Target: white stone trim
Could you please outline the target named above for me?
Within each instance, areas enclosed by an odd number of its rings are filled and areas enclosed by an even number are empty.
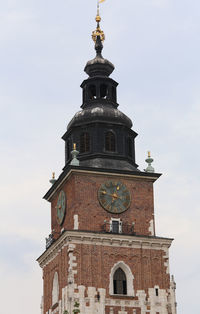
[[[78,230],[79,229],[79,225],[78,216],[77,214],[75,215],[74,216],[74,230]]]
[[[122,232],[122,220],[119,218],[111,218],[110,223],[110,232],[112,232],[112,222],[114,221],[118,221],[119,223],[119,234],[123,233]]]
[[[124,272],[126,276],[127,282],[127,295],[125,296],[134,296],[134,288],[133,283],[134,277],[128,265],[123,262],[124,261],[118,261],[112,268],[109,277],[110,282],[109,283],[109,293],[110,295],[114,295],[113,286],[113,278],[115,271],[119,268],[121,268]]]
[[[52,305],[56,304],[59,300],[59,285],[58,274],[59,273],[55,272],[53,280],[52,296]]]
[[[166,268],[166,273],[169,274],[170,274],[169,259],[169,252],[168,248],[166,248],[164,249],[165,255],[162,257],[167,260],[165,261],[164,265]]]
[[[110,306],[110,313],[108,314],[113,314],[116,307],[121,308],[118,310],[118,314],[121,313],[126,314],[125,308],[131,309],[133,314],[137,314],[134,308],[138,308],[141,310],[141,314],[147,314],[145,313],[154,314],[158,312],[161,314],[168,314],[168,308],[171,314],[176,314],[176,305],[174,292],[175,290],[175,284],[172,278],[171,287],[169,290],[161,289],[157,286],[148,289],[148,293],[147,296],[144,290],[139,290],[135,291],[135,296],[137,296],[139,300],[135,300],[132,298],[124,298],[120,299],[120,297],[109,299],[110,298],[105,298],[106,294],[106,290],[102,288],[80,286],[76,287],[77,291],[75,293],[74,289],[70,292],[71,287],[69,285],[64,288],[63,287],[62,298],[58,303],[58,307],[52,311],[50,308],[45,314],[63,314],[64,310],[71,311],[75,300],[81,304],[79,308],[81,314],[105,314],[105,306]],[[126,267],[127,269],[128,266],[122,262],[118,262],[114,266]],[[99,303],[97,301],[96,296],[98,291],[100,295]],[[159,290],[159,294],[157,297],[155,294],[155,290],[157,287]],[[148,310],[148,306],[152,307]]]
[[[154,233],[154,222],[153,218],[150,222],[149,227],[149,231],[152,236],[156,235]]]
[[[130,248],[141,249],[162,250],[166,251],[171,245],[173,239],[166,238],[152,237],[141,237],[116,234],[113,237],[113,234],[102,234],[92,233],[73,231],[65,231],[56,242],[51,245],[37,260],[42,268],[46,266],[50,262],[59,254],[59,250],[61,250],[70,243],[79,244],[83,244],[81,245],[87,244],[105,246]]]

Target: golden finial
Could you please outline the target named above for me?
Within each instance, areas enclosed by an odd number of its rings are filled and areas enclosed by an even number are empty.
[[[98,23],[101,21],[101,17],[98,15],[97,15],[95,21],[96,19],[97,24]]]
[[[148,151],[148,152],[148,156],[150,159],[151,155],[150,151]]]
[[[55,172],[53,172],[52,174],[52,178],[54,181],[55,177]]]
[[[101,30],[100,25],[101,19],[99,9],[99,3],[103,2],[103,0],[98,0],[97,3],[97,14],[95,19],[97,23],[97,27],[95,31],[92,32],[92,38],[95,43],[96,43],[97,37],[100,36],[101,41],[104,41],[105,39],[105,35],[103,31]]]
[[[73,146],[73,150],[76,150],[76,143],[74,143]]]
[[[100,14],[99,11],[99,1],[97,1],[97,12],[96,19],[95,19],[98,24],[101,20]]]

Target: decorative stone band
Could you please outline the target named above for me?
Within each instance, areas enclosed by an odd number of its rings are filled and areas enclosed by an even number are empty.
[[[59,307],[53,310],[51,309],[45,313],[47,314],[63,314],[65,310],[71,311],[71,307],[70,304],[74,304],[75,299],[79,303],[80,307],[80,314],[92,314],[96,313],[101,314],[105,314],[105,309],[109,310],[109,314],[115,314],[118,307],[117,314],[127,314],[125,308],[131,309],[133,314],[136,314],[136,308],[141,310],[141,314],[151,313],[150,314],[160,313],[163,314],[176,314],[175,293],[169,290],[161,289],[157,286],[148,289],[148,294],[143,290],[137,290],[136,292],[137,300],[129,299],[124,299],[118,298],[116,299],[106,298],[106,294],[105,289],[100,288],[90,287],[80,286],[76,287],[76,293],[74,290],[72,296],[69,295],[69,285],[62,289],[62,298],[59,302]],[[96,298],[98,290],[100,297],[99,303]],[[158,291],[158,296],[155,295],[155,291],[156,287]]]
[[[152,237],[132,236],[116,234],[113,237],[113,234],[103,234],[83,232],[74,230],[75,231],[66,231],[61,235],[59,239],[50,246],[37,260],[39,264],[42,268],[44,267],[51,261],[55,258],[62,249],[64,247],[70,244],[84,244],[116,247],[120,247],[140,249],[162,250],[167,253],[168,249],[171,245],[173,239],[168,238]]]

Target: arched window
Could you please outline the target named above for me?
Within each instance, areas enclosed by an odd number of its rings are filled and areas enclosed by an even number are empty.
[[[107,98],[107,85],[103,84],[100,86],[100,97],[103,98]]]
[[[125,295],[127,294],[127,283],[126,276],[124,272],[121,268],[118,268],[115,272],[113,278],[113,288],[114,294],[118,294]]]
[[[82,153],[89,152],[90,150],[90,136],[88,132],[85,132],[81,134],[80,137],[80,153]]]
[[[112,267],[109,278],[109,294],[111,295],[120,294],[129,296],[133,296],[135,295],[134,290],[134,284],[133,286],[134,281],[134,277],[129,266],[122,261],[119,261]]]
[[[59,287],[58,274],[59,273],[55,272],[53,280],[53,284],[52,295],[52,305],[56,304],[57,302],[58,304],[59,298]]]
[[[97,98],[96,95],[97,97],[96,90],[96,86],[94,85],[90,85],[89,88],[89,99],[96,99]]]
[[[105,149],[106,151],[115,152],[116,150],[116,146],[115,135],[112,133],[114,132],[108,131],[105,136]]]

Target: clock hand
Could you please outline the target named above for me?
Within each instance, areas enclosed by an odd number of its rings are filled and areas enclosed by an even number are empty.
[[[122,200],[123,198],[116,194],[117,193],[110,194],[105,191],[102,191],[102,194],[105,195],[111,196],[113,199],[117,199],[118,198]]]

